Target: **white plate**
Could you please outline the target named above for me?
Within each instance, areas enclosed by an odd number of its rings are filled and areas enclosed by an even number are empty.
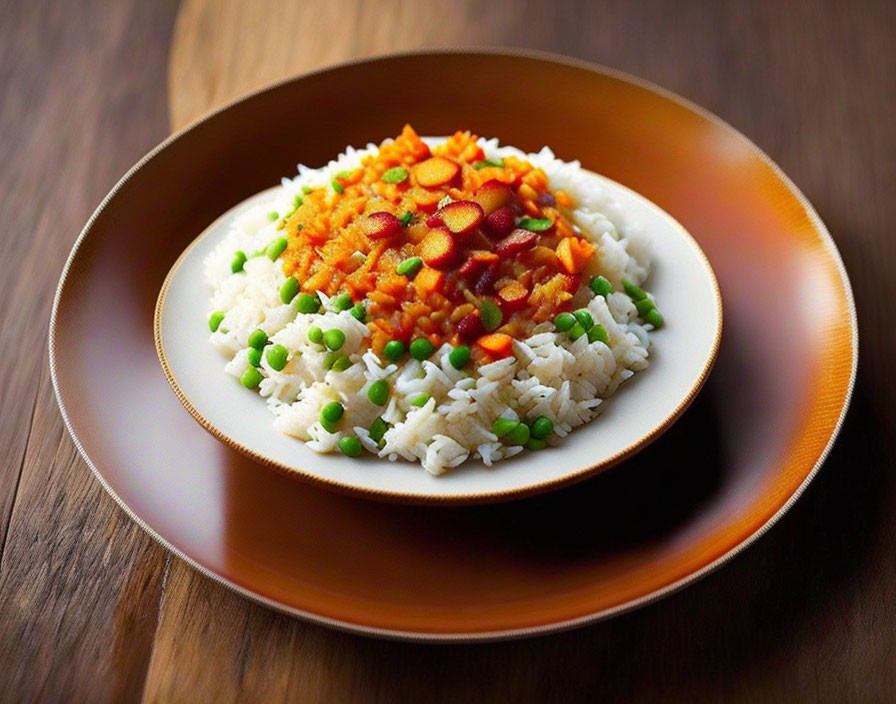
[[[650,365],[616,390],[597,419],[574,430],[559,447],[517,455],[488,468],[473,460],[442,476],[433,477],[417,464],[390,461],[370,456],[352,459],[336,454],[318,455],[297,439],[279,434],[272,426],[273,417],[261,396],[247,390],[223,371],[227,360],[208,342],[207,314],[210,292],[203,275],[203,260],[226,235],[235,217],[269,195],[267,190],[234,207],[203,232],[174,264],[160,292],[155,315],[155,336],[158,353],[168,381],[190,414],[220,440],[263,463],[339,489],[397,501],[428,503],[472,503],[506,499],[541,491],[581,479],[609,467],[647,445],[669,427],[689,405],[703,385],[717,353],[722,327],[721,298],[715,276],[702,250],[682,226],[652,202],[620,184],[595,174],[595,178],[650,236],[654,263],[647,287],[655,297],[666,321],[663,328],[651,333]]]

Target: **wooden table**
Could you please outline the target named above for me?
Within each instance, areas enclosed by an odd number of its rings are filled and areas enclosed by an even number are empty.
[[[279,9],[274,2],[126,2],[18,3],[6,10],[0,28],[0,187],[3,193],[2,284],[5,302],[0,314],[0,701],[477,701],[896,701],[896,376],[890,368],[896,356],[896,236],[896,35],[896,4],[884,2],[641,3],[531,2],[309,0]],[[45,352],[49,307],[64,258],[91,211],[127,167],[165,135],[232,97],[270,81],[345,58],[420,46],[513,45],[552,50],[589,59],[641,75],[708,107],[753,139],[779,163],[817,207],[840,248],[855,289],[861,329],[861,364],[851,411],[839,440],[821,473],[791,512],[749,551],[695,586],[637,612],[572,632],[530,640],[484,645],[413,645],[354,636],[307,624],[255,605],[194,572],[158,546],[124,515],[93,478],[66,434],[52,394]]]

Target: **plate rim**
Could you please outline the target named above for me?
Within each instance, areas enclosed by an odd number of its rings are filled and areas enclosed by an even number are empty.
[[[415,642],[490,642],[557,633],[604,620],[651,603],[680,590],[711,573],[761,538],[796,502],[817,474],[838,436],[849,408],[856,380],[859,354],[858,322],[853,291],[841,256],[832,237],[817,212],[799,188],[769,156],[748,137],[721,118],[696,103],[650,81],[611,67],[549,52],[508,47],[488,47],[405,51],[359,58],[332,64],[285,78],[238,97],[203,115],[172,134],[145,154],[113,187],[93,212],[77,238],[60,274],[51,309],[48,340],[49,371],[54,394],[66,429],[80,455],[102,487],[128,516],[156,542],[203,575],[251,600],[283,613],[350,633]],[[56,327],[62,294],[81,246],[98,218],[112,198],[145,164],[191,129],[231,107],[290,82],[331,70],[388,59],[447,55],[493,55],[544,61],[584,70],[632,84],[692,111],[723,130],[744,140],[746,147],[773,171],[802,207],[836,269],[844,289],[849,316],[851,350],[850,373],[843,404],[829,438],[810,471],[781,507],[750,535],[699,569],[652,592],[609,608],[571,619],[521,628],[451,633],[401,630],[370,626],[332,618],[276,602],[210,570],[166,540],[136,514],[110,486],[92,460],[74,431],[61,394],[55,350]]]
[[[169,386],[182,405],[197,423],[220,442],[264,466],[301,481],[351,496],[397,504],[448,506],[469,506],[518,500],[570,486],[606,471],[632,457],[658,439],[676,423],[697,397],[708,379],[718,355],[724,326],[724,313],[721,293],[717,277],[703,249],[686,228],[668,212],[639,192],[604,175],[583,168],[588,175],[604,180],[644,201],[657,210],[693,249],[712,288],[717,323],[708,355],[700,366],[700,371],[688,390],[664,416],[662,420],[635,441],[598,462],[578,468],[557,478],[492,491],[469,491],[453,494],[435,494],[365,487],[324,477],[297,466],[290,466],[241,443],[213,423],[196,407],[179,383],[166,354],[162,331],[165,305],[170,286],[186,259],[198,244],[209,236],[221,221],[249,202],[279,188],[274,186],[249,196],[220,215],[187,245],[170,268],[159,291],[153,313],[153,335],[157,357]],[[414,472],[416,462],[409,469]]]

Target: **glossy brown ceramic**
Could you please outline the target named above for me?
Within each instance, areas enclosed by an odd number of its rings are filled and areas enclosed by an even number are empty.
[[[848,403],[857,355],[855,318],[849,286],[835,248],[813,210],[786,177],[744,137],[697,107],[659,89],[603,69],[536,56],[491,54],[428,54],[391,57],[344,66],[295,79],[242,100],[169,140],[136,166],[106,199],[84,230],[61,281],[51,326],[51,366],[61,407],[80,450],[108,490],[145,529],[204,572],[274,607],[343,627],[407,637],[474,638],[547,631],[599,618],[653,599],[707,572],[755,538],[795,500],[828,452]],[[470,507],[400,507],[332,493],[264,468],[216,441],[193,421],[166,384],[153,344],[152,311],[164,276],[185,246],[221,212],[293,171],[296,162],[322,163],[346,144],[366,143],[397,132],[406,120],[428,135],[465,127],[530,150],[549,143],[557,153],[640,191],[678,219],[699,241],[719,278],[727,318],[719,359],[703,393],[673,428],[648,449],[603,475],[554,493],[505,504]],[[538,86],[539,100],[531,100],[524,86]]]

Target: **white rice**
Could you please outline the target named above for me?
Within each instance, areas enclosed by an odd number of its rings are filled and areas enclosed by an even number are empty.
[[[633,303],[624,293],[576,298],[576,307],[584,306],[609,333],[609,345],[554,332],[552,323],[539,324],[527,340],[514,342],[514,355],[475,369],[454,370],[447,358],[452,346],[445,344],[423,363],[410,358],[401,365],[387,364],[365,346],[369,329],[347,311],[333,312],[324,293],[320,314],[300,314],[280,301],[279,290],[285,278],[280,262],[261,256],[248,259],[241,274],[230,273],[234,251],[255,252],[282,234],[267,213],[287,213],[303,187],[328,187],[338,172],[359,167],[361,158],[379,148],[372,144],[362,150],[349,149],[320,170],[299,165],[296,178],[282,180],[282,184],[265,203],[242,214],[205,262],[205,277],[213,292],[209,310],[225,312],[219,328],[209,339],[229,360],[224,371],[238,379],[249,366],[246,347],[249,335],[258,328],[289,350],[289,361],[282,371],[272,370],[263,355],[260,368],[265,377],[258,388],[275,417],[273,424],[278,431],[307,441],[308,447],[319,452],[333,452],[344,433],[356,433],[366,449],[387,459],[420,462],[429,473],[439,475],[473,457],[488,466],[522,451],[523,447],[503,444],[491,431],[493,421],[500,416],[522,419],[545,416],[553,420],[555,433],[547,440],[554,445],[574,428],[594,419],[621,383],[648,365],[650,324],[638,324]],[[479,142],[489,160],[515,155],[545,170],[553,190],[562,189],[574,199],[573,224],[597,247],[599,271],[620,291],[623,277],[641,285],[649,273],[649,241],[610,195],[576,162],[562,162],[546,147],[533,155],[484,139]],[[343,330],[347,341],[341,350],[354,364],[343,372],[324,369],[325,350],[307,340],[310,327]],[[335,399],[346,408],[337,433],[327,432],[319,422],[322,407]],[[375,379],[388,379],[392,396],[384,409],[367,400],[367,388]],[[367,429],[379,415],[390,424],[381,449],[371,440]],[[432,398],[420,408],[410,403],[424,393]]]

